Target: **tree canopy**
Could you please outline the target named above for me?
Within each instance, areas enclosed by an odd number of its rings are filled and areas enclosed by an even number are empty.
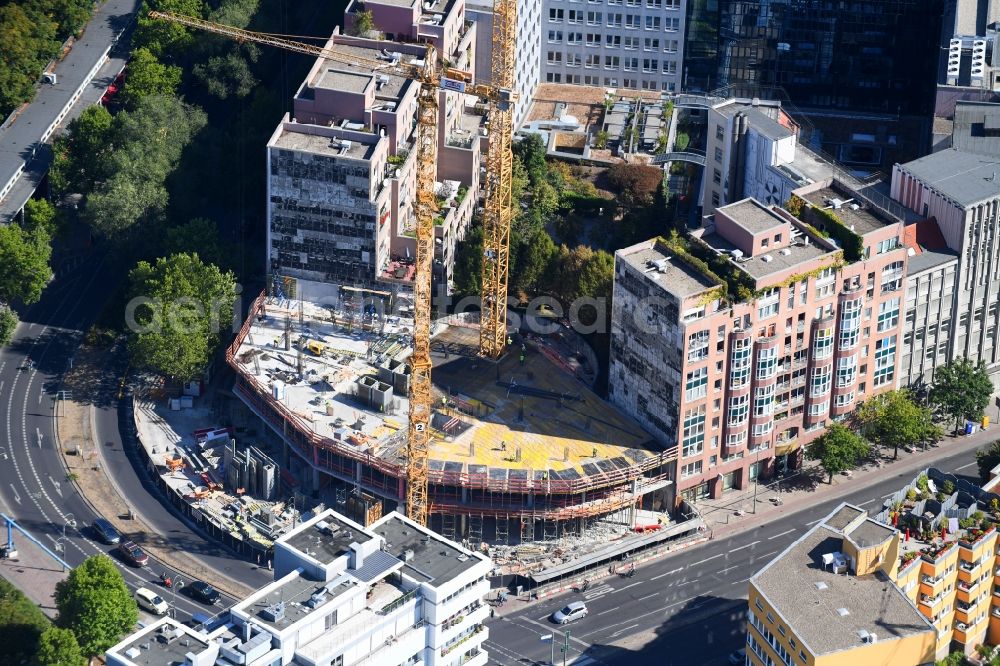
[[[807,445],[805,453],[809,459],[818,460],[820,465],[829,476],[828,482],[832,483],[833,476],[838,473],[849,470],[857,465],[861,458],[869,452],[869,445],[865,440],[842,424],[834,423],[827,431]]]
[[[86,108],[77,118],[70,122],[67,132],[56,138],[53,145],[54,160],[49,172],[49,178],[52,188],[59,194],[80,193],[85,194],[90,192],[96,181],[103,179],[107,168],[107,155],[111,152],[114,118],[103,105],[94,105]]]
[[[138,13],[137,26],[132,38],[133,48],[144,48],[158,58],[176,57],[191,49],[195,41],[190,29],[180,24],[150,17],[148,12],[155,10],[199,18],[205,18],[205,3],[201,0],[145,0]]]
[[[30,232],[39,229],[43,230],[51,237],[55,235],[58,229],[59,212],[53,204],[45,199],[30,199],[25,205],[24,210],[25,226]]]
[[[0,302],[10,303],[17,299],[29,305],[38,301],[44,288],[52,277],[52,273],[49,263],[51,255],[51,239],[47,231],[41,228],[29,231],[16,224],[0,225]]]
[[[994,441],[985,447],[976,451],[976,465],[979,469],[979,480],[985,483],[990,480],[990,470],[1000,464],[1000,439]]]
[[[931,410],[917,404],[910,393],[905,390],[893,390],[874,396],[863,403],[859,409],[857,417],[861,427],[861,432],[871,441],[883,447],[892,448],[894,452],[894,458],[898,458],[898,450],[901,445],[916,445],[936,441],[943,435],[941,429],[933,421]]]
[[[83,666],[86,661],[74,634],[68,629],[57,627],[49,627],[40,636],[37,650],[32,662],[33,666]]]
[[[24,594],[5,579],[0,578],[0,664],[19,664],[26,663],[36,651],[40,635],[50,626],[50,622],[34,602],[27,598]]]
[[[618,163],[608,169],[607,176],[612,189],[617,193],[619,202],[626,208],[649,205],[663,180],[663,170],[657,167],[641,164]]]
[[[960,429],[962,420],[978,421],[982,418],[993,392],[993,387],[985,366],[981,361],[977,365],[967,358],[962,358],[940,367],[935,371],[930,393],[930,401],[942,415],[954,418],[956,430]]]
[[[134,311],[130,341],[130,350],[133,363],[182,381],[194,379],[204,371],[219,340],[220,332],[231,324],[236,296],[235,279],[231,273],[224,273],[215,266],[203,263],[196,254],[179,253],[157,260],[155,264],[140,262],[130,273],[131,296],[144,301]]]
[[[153,96],[173,96],[181,82],[181,67],[162,64],[148,48],[138,48],[132,52],[127,69],[124,88],[121,92],[121,99],[126,108],[134,109],[143,98]]]
[[[19,321],[17,314],[6,304],[0,304],[0,346],[6,346],[12,339]]]
[[[0,7],[0,43],[3,47],[0,51],[0,118],[6,118],[9,113],[33,97],[36,85],[48,61],[58,53],[60,44],[60,27],[53,16],[49,16],[49,7],[45,1],[11,2]]]
[[[122,635],[132,630],[138,619],[137,607],[121,574],[112,560],[107,555],[97,555],[88,558],[72,570],[67,578],[56,585],[55,600],[59,612],[57,622],[58,626],[72,631],[84,655],[94,655],[102,653],[117,642]]]

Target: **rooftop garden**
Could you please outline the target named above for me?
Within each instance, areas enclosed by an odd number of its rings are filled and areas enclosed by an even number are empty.
[[[864,246],[862,237],[851,230],[845,225],[833,211],[819,208],[798,196],[793,194],[783,207],[821,237],[833,239],[843,249],[845,258],[849,262],[857,261],[863,256]]]
[[[755,295],[755,280],[734,263],[703,241],[691,236],[681,236],[673,231],[667,237],[658,237],[658,242],[674,255],[680,258],[691,268],[710,281],[716,283],[723,289],[719,297],[741,302],[752,300]]]

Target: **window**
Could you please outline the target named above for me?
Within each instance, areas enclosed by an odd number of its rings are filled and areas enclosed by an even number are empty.
[[[898,238],[895,237],[878,242],[877,246],[876,254],[880,255],[896,249],[899,245]]]
[[[723,125],[716,125],[716,139],[721,141],[724,137],[724,132],[725,130]],[[721,159],[721,150],[717,149],[717,159]]]
[[[854,401],[855,397],[855,391],[851,391],[845,394],[837,395],[835,398],[835,407],[843,407],[848,406]]]
[[[712,206],[716,207],[720,205],[720,196],[717,191],[713,191],[711,195],[711,200]]]
[[[717,169],[713,169],[713,183],[717,184],[721,184],[721,172],[720,170],[716,168]]]
[[[728,421],[730,426],[741,424],[747,420],[749,415],[749,394],[745,395],[731,397],[729,401],[729,410]]]
[[[605,37],[605,46],[608,48],[621,48],[621,35],[616,35],[606,34]]]
[[[754,437],[758,437],[766,435],[770,433],[772,429],[773,425],[773,421],[769,420],[762,423],[752,425],[752,434]]]
[[[832,354],[833,348],[833,327],[818,329],[816,333],[816,337],[813,344],[813,354],[815,359],[822,359],[827,358]]]
[[[602,12],[587,12],[587,25],[601,25],[603,18]]]
[[[561,43],[563,40],[563,35],[562,31],[550,30],[548,32],[548,41],[551,43]]]
[[[857,365],[858,357],[856,353],[854,355],[842,358],[837,360],[837,387],[842,388],[850,386],[856,381],[857,375]]]
[[[684,479],[701,474],[702,470],[702,461],[698,460],[684,465],[681,468],[681,478]]]
[[[810,396],[815,397],[821,396],[829,392],[831,386],[832,366],[827,366],[812,369],[812,378]]]
[[[746,386],[750,378],[750,373],[752,346],[752,342],[750,338],[742,338],[733,341],[730,365],[730,388],[740,388]]]
[[[644,39],[644,50],[649,51],[658,51],[660,47],[660,42],[659,38],[648,38],[648,37]]]
[[[688,353],[687,357],[689,362],[702,360],[708,358],[710,339],[710,332],[707,330],[703,330],[691,334],[688,338]]]
[[[904,261],[896,261],[883,268],[881,278],[881,292],[885,293],[898,290],[902,283],[904,265]]]
[[[700,368],[688,373],[686,380],[686,390],[685,399],[689,401],[705,397],[707,393],[708,372],[708,368]]]
[[[757,364],[757,379],[761,380],[770,378],[775,375],[777,367],[777,347],[763,348],[759,350]]]
[[[760,387],[756,389],[754,397],[754,417],[770,416],[773,412],[773,398],[776,387],[772,384],[766,386]]]
[[[547,52],[547,64],[560,64],[562,61],[562,52],[557,51],[553,52],[549,51],[551,52]]]
[[[645,18],[645,30],[660,30],[661,26],[661,20],[659,16],[647,15]]]
[[[669,18],[669,17],[665,19],[665,30],[668,32],[675,32],[679,30],[679,18]]]
[[[579,10],[569,9],[567,16],[567,22],[572,24],[581,23],[583,22],[584,14],[583,10]]]
[[[727,435],[726,439],[726,443],[727,447],[734,447],[739,446],[745,441],[747,436],[746,432],[741,432],[739,433],[731,434]]]
[[[879,307],[879,311],[877,329],[878,332],[884,332],[893,329],[897,326],[899,319],[899,307],[900,299],[896,298],[881,303]]]
[[[683,425],[682,456],[688,457],[702,453],[703,447],[705,428],[705,419],[704,406],[696,410],[689,411],[685,415]]]
[[[564,9],[549,9],[549,22],[561,22],[564,18]]]
[[[821,402],[814,403],[809,406],[809,416],[818,416],[826,414],[829,410],[829,400],[825,400]]]
[[[875,353],[876,368],[874,382],[877,387],[893,381],[894,377],[895,354],[896,350],[896,339],[894,335],[886,338],[881,339],[876,342]]]

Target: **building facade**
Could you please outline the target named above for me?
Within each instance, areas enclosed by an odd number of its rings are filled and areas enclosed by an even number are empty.
[[[952,147],[908,163],[896,165],[892,173],[892,197],[922,216],[934,220],[946,251],[956,254],[956,264],[943,264],[941,279],[950,279],[951,283],[939,292],[946,301],[938,310],[951,310],[937,321],[936,344],[932,354],[930,343],[926,343],[925,364],[912,368],[908,381],[929,380],[935,365],[963,358],[985,363],[995,385],[1000,386],[1000,351],[997,344],[997,331],[1000,324],[1000,240],[996,231],[1000,226],[1000,189],[994,157]],[[914,294],[913,306],[914,334],[920,330],[917,323],[923,315],[924,308],[932,306],[932,297],[925,303],[919,291]]]
[[[823,666],[864,664],[868,666],[933,665],[938,643],[937,627],[918,608],[913,594],[895,583],[901,571],[902,538],[894,528],[870,518],[864,509],[843,503],[749,579],[746,661],[753,666],[766,666],[777,663]],[[913,567],[902,566],[903,573]]]
[[[268,144],[268,270],[272,275],[295,278],[303,291],[321,297],[336,291],[331,285],[368,286],[407,285],[412,279],[415,250],[413,204],[416,186],[414,137],[419,83],[365,66],[318,59],[293,99],[293,112],[277,127]],[[438,150],[438,196],[443,206],[436,225],[435,278],[442,284],[450,278],[455,242],[464,236],[478,196],[484,118],[482,109],[462,94],[440,91]],[[369,0],[365,6],[382,32],[396,40],[390,52],[383,41],[333,35],[326,46],[371,61],[393,63],[417,61],[425,56],[424,43],[430,43],[457,68],[472,71],[475,61],[476,26],[464,19],[464,2],[414,3],[411,8],[392,1]],[[357,3],[351,3],[345,15],[346,26],[352,26]]]
[[[720,496],[729,489],[746,489],[757,479],[800,464],[802,447],[867,397],[896,386],[903,283],[907,254],[901,243],[903,224],[837,181],[823,181],[796,190],[798,214],[807,224],[781,208],[746,199],[718,208],[707,224],[687,237],[648,241],[616,252],[608,399],[638,420],[666,446],[678,450],[677,492],[689,501]],[[840,245],[814,231],[824,228]]]
[[[225,663],[253,666],[372,666],[377,664],[485,666],[488,657],[483,645],[490,633],[483,623],[490,611],[481,600],[489,588],[490,559],[447,540],[394,512],[365,528],[328,509],[275,542],[274,581],[240,601],[205,628],[193,629],[165,617],[129,636],[106,652],[108,666],[140,666],[153,663],[204,666]]]
[[[514,125],[515,131],[521,127],[529,112],[532,99],[541,80],[541,16],[542,0],[517,0],[516,5],[517,16],[514,82],[518,100],[514,108]],[[477,24],[477,34],[475,80],[479,82],[490,82],[492,78],[492,32],[493,0],[466,0],[466,17]]]
[[[609,88],[673,92],[681,90],[684,36],[685,0],[601,0],[584,3],[571,0],[543,0],[541,28],[543,83],[566,83]]]

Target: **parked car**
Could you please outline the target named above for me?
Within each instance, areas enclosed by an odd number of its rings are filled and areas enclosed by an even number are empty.
[[[119,543],[118,550],[123,559],[132,566],[141,567],[145,566],[148,562],[148,556],[141,548],[131,541],[124,541]]]
[[[91,525],[93,531],[99,540],[104,543],[110,545],[117,545],[121,540],[121,536],[117,529],[107,520],[102,518],[96,518]]]
[[[733,666],[743,666],[747,663],[746,654],[746,648],[740,648],[740,649],[731,653],[728,658],[729,664]]]
[[[213,605],[219,601],[221,595],[213,586],[203,581],[195,581],[183,588],[184,592],[193,599],[206,604]]]
[[[144,587],[136,589],[134,597],[139,607],[149,612],[159,615],[163,615],[167,614],[169,607],[168,603],[154,591]]]
[[[552,620],[558,624],[565,624],[586,617],[588,610],[584,602],[580,601],[574,601],[552,615]]]

